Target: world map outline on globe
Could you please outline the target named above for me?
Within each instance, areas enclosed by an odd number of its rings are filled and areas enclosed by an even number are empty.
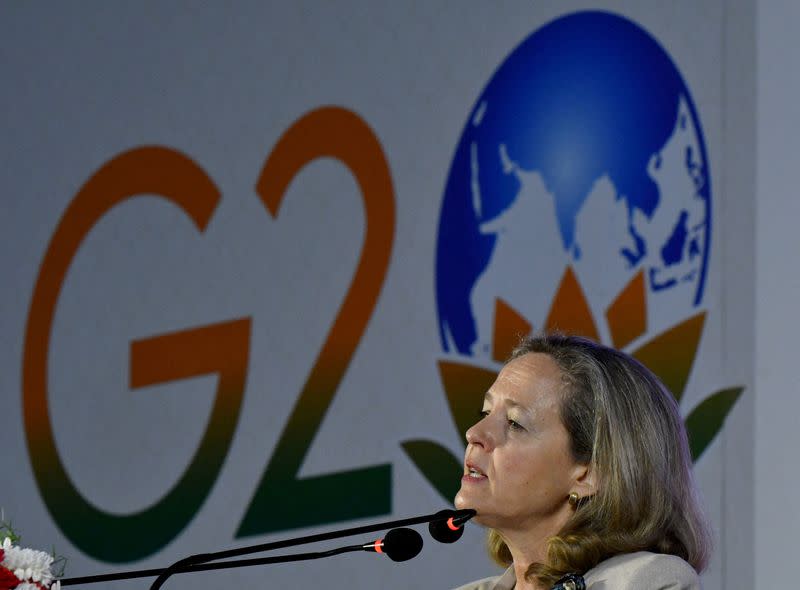
[[[444,351],[479,358],[489,354],[495,299],[509,301],[527,317],[537,322],[546,314],[564,268],[571,264],[585,289],[592,310],[599,313],[638,270],[645,268],[652,328],[665,327],[692,312],[703,300],[711,227],[710,177],[701,126],[689,91],[675,65],[657,41],[633,22],[609,12],[573,12],[544,26],[523,41],[499,67],[479,97],[462,133],[447,181],[440,219],[436,274],[440,334]]]

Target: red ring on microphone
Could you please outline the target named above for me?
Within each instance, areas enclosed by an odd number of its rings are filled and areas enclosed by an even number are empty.
[[[447,527],[454,531],[458,531],[461,527],[459,526],[455,526],[453,521],[454,519],[455,518],[451,517],[447,520]]]
[[[383,547],[383,540],[381,539],[377,539],[374,544],[374,551],[380,554],[383,554],[382,545]]]

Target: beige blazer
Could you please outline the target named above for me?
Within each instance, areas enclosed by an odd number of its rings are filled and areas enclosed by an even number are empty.
[[[583,576],[588,590],[701,590],[699,576],[691,566],[680,558],[672,555],[657,554],[648,552],[638,552],[629,554],[619,555],[602,562]],[[513,590],[516,580],[512,566],[504,574],[463,585],[455,590]]]

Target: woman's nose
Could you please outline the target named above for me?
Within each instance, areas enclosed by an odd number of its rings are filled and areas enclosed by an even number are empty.
[[[485,450],[491,450],[494,446],[495,442],[495,438],[491,428],[490,420],[490,416],[485,416],[475,424],[468,429],[466,433],[466,439],[469,444],[482,447]]]

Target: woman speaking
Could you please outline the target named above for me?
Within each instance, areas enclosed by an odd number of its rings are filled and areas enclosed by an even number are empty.
[[[579,337],[548,335],[525,340],[512,355],[485,396],[480,420],[468,430],[464,474],[454,505],[477,510],[476,521],[489,528],[489,552],[494,559],[508,568],[503,575],[467,584],[458,590],[546,590],[552,588],[584,588],[591,590],[700,589],[698,574],[706,566],[710,552],[710,530],[701,510],[692,474],[687,437],[675,400],[656,377],[640,363],[625,354]]]

